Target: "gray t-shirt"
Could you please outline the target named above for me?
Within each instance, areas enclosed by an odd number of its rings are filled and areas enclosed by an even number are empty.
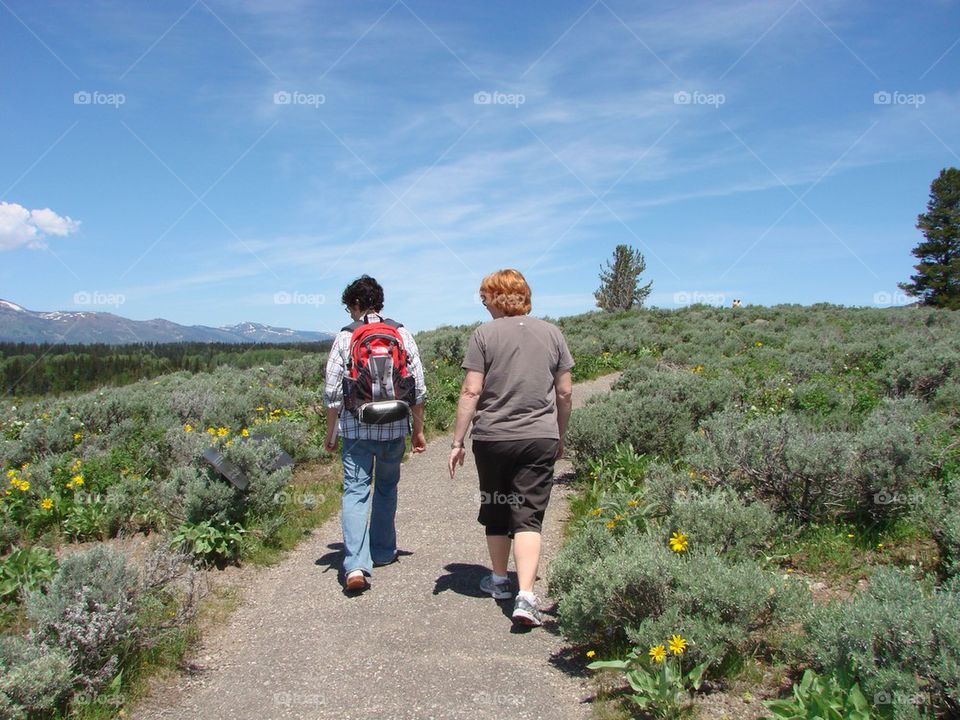
[[[471,435],[473,439],[487,441],[536,438],[559,439],[554,381],[557,373],[571,369],[574,362],[562,333],[556,326],[542,320],[525,315],[499,318],[483,324],[472,335],[462,365],[464,369],[483,372],[485,376]]]

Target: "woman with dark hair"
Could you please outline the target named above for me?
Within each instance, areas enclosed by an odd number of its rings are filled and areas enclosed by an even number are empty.
[[[472,448],[479,476],[481,503],[478,520],[484,527],[493,572],[482,579],[479,587],[499,600],[514,596],[506,571],[512,544],[519,586],[512,616],[515,623],[535,626],[543,623],[534,589],[541,549],[541,527],[552,489],[555,461],[562,455],[564,438],[572,406],[572,357],[561,331],[553,324],[528,316],[532,308],[530,287],[520,272],[508,268],[488,275],[481,283],[479,296],[493,319],[477,328],[470,341],[462,366],[467,372],[462,386],[448,468],[451,479],[465,458],[464,439],[472,420]]]
[[[330,453],[336,451],[338,434],[343,437],[341,452],[344,472],[344,487],[342,501],[342,523],[345,553],[343,568],[345,587],[349,592],[368,589],[373,566],[389,564],[397,558],[395,519],[401,461],[405,451],[405,436],[412,432],[411,448],[414,453],[424,452],[426,444],[423,425],[423,405],[426,394],[422,365],[415,339],[405,327],[380,315],[384,302],[383,289],[374,278],[364,275],[347,286],[341,298],[353,322],[338,333],[329,352],[325,378],[324,402],[327,407],[327,435],[325,446]],[[412,429],[408,418],[382,422],[368,423],[344,402],[344,380],[351,362],[351,343],[356,328],[379,322],[386,333],[398,335],[406,356],[406,375],[413,378],[414,398],[410,410]],[[373,494],[371,509],[371,485]]]

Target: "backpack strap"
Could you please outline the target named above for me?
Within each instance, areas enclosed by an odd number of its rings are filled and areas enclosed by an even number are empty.
[[[342,328],[341,331],[345,331],[353,333],[355,330],[367,324],[365,317],[363,321],[356,321]],[[381,315],[381,322],[397,329],[403,327],[403,325],[389,318],[383,318]]]

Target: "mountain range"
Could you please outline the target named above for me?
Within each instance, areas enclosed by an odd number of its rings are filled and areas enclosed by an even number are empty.
[[[335,335],[326,332],[300,331],[248,322],[222,327],[211,327],[199,325],[187,326],[159,318],[145,321],[132,320],[107,312],[83,311],[63,311],[39,312],[26,309],[15,303],[0,298],[0,342],[89,344],[94,343],[115,344],[189,342],[253,343],[289,343],[330,341]]]

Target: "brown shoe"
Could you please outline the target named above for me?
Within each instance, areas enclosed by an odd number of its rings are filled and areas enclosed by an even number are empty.
[[[357,570],[358,571],[353,571],[346,577],[346,591],[357,592],[365,590],[369,587],[369,583],[363,571]]]

